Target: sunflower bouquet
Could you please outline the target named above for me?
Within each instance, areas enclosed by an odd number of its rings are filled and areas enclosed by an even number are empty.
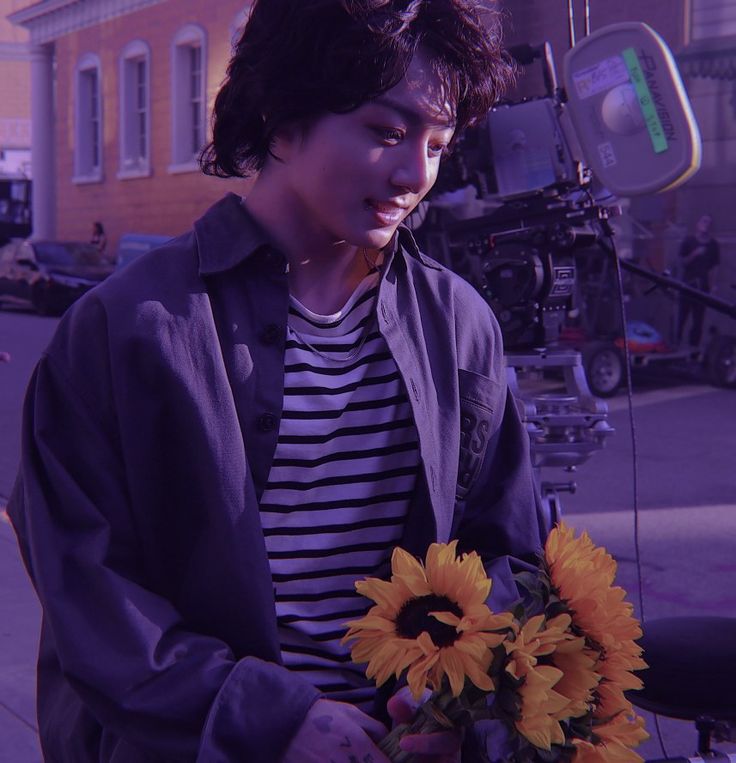
[[[623,589],[613,585],[617,564],[604,548],[596,547],[585,532],[578,538],[562,523],[550,532],[536,571],[519,574],[516,581],[525,594],[511,612],[493,613],[486,604],[492,584],[477,553],[456,555],[457,542],[430,545],[424,565],[399,547],[393,551],[391,580],[369,578],[355,583],[358,592],[376,602],[365,617],[349,622],[344,641],[352,641],[351,652],[355,663],[367,663],[365,674],[380,686],[391,677],[404,678],[417,701],[430,689],[432,693],[411,724],[397,725],[379,746],[394,763],[408,763],[413,758],[398,745],[403,735],[464,728],[484,719],[498,719],[510,732],[513,751],[508,757],[513,763],[571,761],[575,763],[641,763],[641,757],[632,750],[649,735],[623,692],[643,686],[633,672],[646,667],[636,642],[642,632]]]

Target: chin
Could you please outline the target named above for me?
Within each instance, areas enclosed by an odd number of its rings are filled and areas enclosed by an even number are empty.
[[[379,249],[383,248],[390,242],[398,227],[398,225],[388,228],[383,228],[370,231],[364,236],[365,242],[362,246]]]

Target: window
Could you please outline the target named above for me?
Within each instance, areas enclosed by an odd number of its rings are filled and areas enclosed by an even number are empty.
[[[191,111],[191,141],[190,146],[192,154],[196,156],[203,144],[203,118],[204,114],[202,64],[202,48],[198,46],[190,46],[188,50],[190,60],[189,65],[190,88],[189,97],[189,103]]]
[[[140,40],[129,44],[122,53],[120,64],[120,170],[118,178],[137,177],[150,174],[150,48]]]
[[[206,42],[204,30],[194,25],[188,25],[178,32],[174,40],[172,55],[172,163],[168,170],[172,172],[180,172],[198,170],[197,158],[206,140]]]
[[[75,143],[74,164],[75,182],[97,182],[102,180],[102,112],[100,64],[98,56],[88,53],[80,61],[76,69],[75,108]]]
[[[693,40],[721,37],[736,35],[736,4],[731,0],[692,0],[692,25],[691,36]]]

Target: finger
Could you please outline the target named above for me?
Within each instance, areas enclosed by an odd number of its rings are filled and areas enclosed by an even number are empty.
[[[460,734],[454,731],[424,734],[405,735],[400,741],[399,746],[403,751],[420,755],[445,756],[451,756],[456,754],[460,751],[462,742]]]
[[[415,716],[417,707],[412,703],[408,702],[404,697],[394,696],[388,700],[387,707],[387,712],[394,723],[398,724],[411,722]]]
[[[345,703],[344,711],[356,724],[360,726],[371,739],[375,742],[382,740],[388,733],[388,731],[384,724],[368,715],[355,706]]]
[[[420,696],[418,700],[414,698],[409,687],[403,687],[387,701],[387,712],[394,722],[399,723],[409,723],[415,716],[419,706],[425,703],[432,694],[427,688]]]

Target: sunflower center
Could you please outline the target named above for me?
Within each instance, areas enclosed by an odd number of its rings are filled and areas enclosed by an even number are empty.
[[[459,635],[454,627],[440,622],[428,613],[446,611],[460,617],[464,616],[461,608],[446,597],[433,594],[409,600],[403,605],[396,618],[396,631],[400,637],[413,639],[418,637],[423,631],[427,631],[436,647],[443,647],[448,646],[455,642]]]

